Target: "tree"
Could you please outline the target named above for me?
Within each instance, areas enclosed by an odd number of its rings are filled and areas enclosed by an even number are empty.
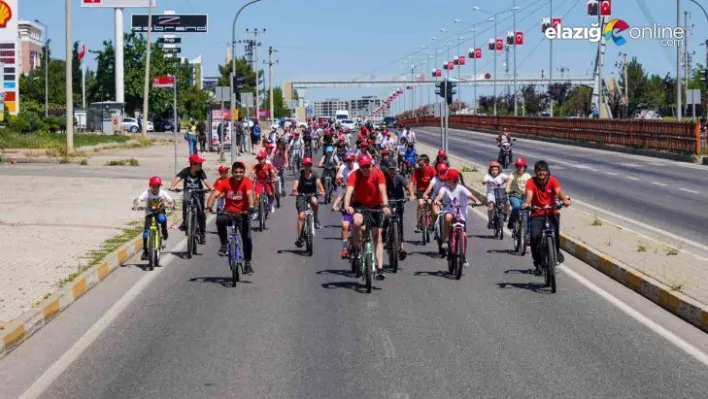
[[[281,87],[277,86],[273,88],[274,114],[275,118],[280,118],[292,116],[290,110],[287,108],[283,98],[282,91]],[[266,92],[266,97],[264,103],[264,109],[269,109],[270,105],[270,101],[269,92]]]
[[[548,95],[555,104],[559,105],[566,101],[568,95],[571,89],[571,84],[567,82],[563,83],[554,83],[549,86],[548,91]]]
[[[90,85],[87,80],[87,102],[98,102],[107,101],[111,99],[115,99],[115,72],[114,65],[115,55],[113,45],[111,41],[104,41],[101,50],[91,50],[88,52],[96,56],[97,66],[95,76]]]
[[[73,46],[72,55],[72,83],[74,103],[79,105],[81,102],[82,91],[81,80],[81,64],[78,59],[79,47],[79,42],[75,41]]]
[[[544,93],[540,93],[537,89],[535,85],[527,85],[522,87],[520,91],[523,99],[526,112],[529,116],[538,115],[541,111],[547,107],[548,101],[548,96]]]
[[[585,86],[577,86],[571,89],[565,101],[559,107],[561,115],[587,117],[592,111],[591,97],[592,95],[592,88]]]

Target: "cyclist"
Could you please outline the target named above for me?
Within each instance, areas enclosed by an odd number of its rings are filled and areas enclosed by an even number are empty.
[[[405,135],[409,143],[415,144],[417,141],[415,132],[412,131],[409,126],[406,126],[405,129]]]
[[[442,163],[446,164],[449,168],[450,164],[446,153],[443,149],[440,149],[437,155],[434,163],[433,166],[436,167],[441,163]]]
[[[515,222],[519,216],[519,212],[525,196],[525,190],[527,182],[531,179],[531,175],[527,171],[527,162],[524,158],[520,158],[515,161],[516,170],[512,173],[507,181],[506,191],[509,195],[509,199],[512,209],[511,215],[509,219],[508,228],[512,229]]]
[[[300,249],[303,245],[302,234],[305,221],[305,212],[307,208],[307,201],[309,199],[315,220],[315,228],[320,229],[321,227],[318,216],[318,202],[315,194],[319,192],[320,194],[324,194],[324,189],[317,175],[312,169],[313,163],[311,158],[303,158],[303,169],[300,173],[299,179],[294,182],[292,192],[293,196],[298,195],[296,203],[296,207],[298,215],[297,224],[297,240],[294,244]],[[305,194],[312,195],[311,197],[301,196],[298,194]]]
[[[274,213],[274,186],[273,182],[277,180],[277,172],[273,165],[267,163],[267,153],[264,151],[260,151],[256,157],[258,163],[252,167],[252,178],[255,182],[255,186],[256,204],[260,203],[262,194],[264,190],[268,198],[269,203],[271,207],[270,213]],[[254,214],[254,218],[258,216]]]
[[[302,136],[304,147],[304,157],[312,157],[312,152],[313,140],[310,129],[305,129],[303,133],[303,138]]]
[[[416,163],[418,155],[417,154],[416,150],[414,149],[414,145],[411,141],[407,145],[407,149],[403,155],[404,163],[405,168],[408,169],[410,164],[410,166],[411,170]]]
[[[164,240],[168,239],[167,222],[167,218],[165,213],[165,209],[162,205],[173,208],[176,202],[171,198],[167,192],[161,189],[162,183],[161,177],[155,176],[149,178],[149,188],[139,195],[133,202],[133,211],[137,208],[141,202],[146,202],[145,213],[145,220],[143,236],[143,252],[140,260],[147,260],[149,257],[147,244],[148,234],[152,221],[153,207],[160,209],[156,219],[161,228],[162,235]]]
[[[326,148],[325,156],[323,156],[320,160],[318,167],[323,169],[321,181],[324,188],[325,177],[329,176],[331,180],[333,187],[335,180],[336,176],[336,172],[341,162],[337,155],[334,153],[334,149],[332,146]]]
[[[340,211],[340,204],[344,197],[347,181],[351,172],[356,171],[359,167],[355,160],[356,158],[354,154],[348,154],[345,158],[345,163],[337,170],[337,184],[340,188],[337,197],[334,202],[332,208],[335,212]],[[349,258],[349,236],[350,226],[352,222],[352,215],[349,214],[342,210],[342,233],[343,247],[341,255],[342,258]]]
[[[363,215],[355,211],[355,207],[361,206],[369,208],[376,208],[383,207],[383,213],[387,216],[390,212],[386,187],[386,182],[383,173],[372,165],[371,156],[365,155],[359,158],[359,169],[349,175],[344,201],[346,212],[353,216],[354,225],[352,243],[354,247],[359,248],[364,224]],[[383,219],[381,213],[375,212],[372,215],[372,235],[374,242],[378,268],[376,277],[379,281],[384,279],[383,268],[383,243],[381,237],[381,230]]]
[[[482,184],[487,186],[488,218],[488,222],[487,229],[493,229],[493,217],[495,205],[498,201],[504,201],[505,208],[504,221],[506,221],[509,210],[509,204],[506,198],[495,198],[495,189],[504,189],[504,193],[506,191],[507,181],[510,178],[505,174],[501,172],[501,164],[497,161],[491,161],[489,164],[488,173],[483,177]]]
[[[215,191],[219,185],[220,184],[225,181],[229,179],[228,173],[229,175],[229,170],[228,166],[222,165],[218,168],[219,176],[220,177],[216,179],[212,186]],[[217,210],[221,210],[223,209],[224,201],[225,200],[221,199],[217,201]]]
[[[420,234],[423,228],[421,224],[421,213],[424,203],[423,196],[430,183],[437,173],[433,167],[429,165],[429,157],[425,154],[423,154],[418,157],[417,162],[418,167],[413,171],[412,176],[408,185],[408,189],[411,201],[417,200],[417,212],[416,217],[417,224],[415,232]],[[414,185],[417,189],[414,191]]]
[[[326,153],[325,151],[327,147],[332,146],[334,143],[334,133],[333,129],[328,129],[325,133],[322,140],[323,146],[323,154],[321,155],[325,155]]]
[[[220,185],[210,197],[207,204],[207,209],[211,212],[215,200],[223,198],[225,199],[224,211],[236,214],[255,211],[254,185],[252,180],[245,176],[246,165],[242,162],[233,162],[232,169],[232,177]],[[253,270],[251,266],[252,252],[253,247],[251,237],[250,218],[245,216],[237,219],[242,240],[245,264],[245,274],[253,274]],[[220,242],[220,248],[218,253],[221,257],[227,255],[227,228],[231,223],[234,215],[228,214],[219,214],[216,221],[216,224]]]
[[[445,206],[442,210],[444,214],[442,235],[443,243],[443,250],[447,250],[450,230],[450,226],[456,213],[454,206],[459,205],[466,205],[469,199],[475,204],[481,204],[481,201],[476,197],[462,184],[458,184],[459,176],[459,172],[454,169],[449,169],[445,176],[446,184],[442,186],[435,200],[436,206],[441,206],[445,198]],[[465,206],[460,211],[460,216],[466,224],[467,207]],[[465,257],[465,264],[467,263]]]
[[[335,146],[335,152],[337,156],[340,160],[343,160],[347,153],[347,150],[348,146],[346,140],[346,136],[343,134],[339,134],[338,139],[334,146]]]
[[[404,156],[407,150],[407,141],[404,136],[398,139],[397,154],[398,154],[397,159],[399,164],[399,168],[402,169],[403,168]]]
[[[205,188],[211,190],[212,188],[207,179],[207,174],[201,169],[205,159],[196,154],[194,154],[189,157],[190,166],[180,171],[175,177],[171,183],[169,190],[172,192],[180,181],[184,181],[183,190],[186,193],[193,190],[200,190]],[[205,245],[205,234],[206,216],[204,212],[204,194],[196,193],[197,205],[197,216],[199,243]],[[183,221],[179,228],[182,231],[186,230],[186,214],[188,202],[184,201],[182,211]],[[190,196],[184,195],[185,200]]]
[[[296,156],[301,160],[305,157],[303,152],[304,148],[304,141],[300,136],[298,132],[295,132],[292,137],[289,144],[288,148],[290,153],[290,158],[294,160]]]
[[[507,128],[503,128],[503,133],[501,130],[497,138],[496,137],[498,147],[500,148],[498,159],[501,163],[504,151],[503,146],[508,144],[509,148],[509,158],[511,163],[513,158],[513,153],[511,149],[512,141],[511,134],[509,133]]]
[[[272,154],[272,164],[281,180],[281,184],[285,185],[284,184],[284,178],[283,173],[284,169],[289,167],[289,158],[287,149],[285,143],[284,139],[279,139],[275,148]],[[284,188],[283,191],[284,194]]]
[[[534,166],[535,176],[529,180],[526,185],[526,198],[521,208],[553,206],[558,198],[561,200],[564,206],[569,207],[571,203],[570,198],[565,195],[559,182],[555,177],[551,175],[547,161],[539,160]],[[544,255],[540,253],[541,247],[540,242],[544,227],[544,216],[543,211],[538,210],[531,214],[531,228],[530,232],[532,257],[534,265],[536,268],[535,274],[539,276],[542,272],[540,266]],[[554,210],[554,214],[550,220],[555,230],[555,237],[557,252],[557,259],[559,263],[564,263],[564,257],[560,250],[560,215],[558,210]]]
[[[436,220],[440,214],[440,207],[436,205],[433,201],[437,196],[441,189],[445,184],[445,178],[447,173],[449,169],[447,165],[442,163],[436,167],[437,175],[430,182],[428,186],[423,195],[423,200],[428,202],[431,206],[432,214],[432,220],[438,221]]]
[[[406,180],[399,174],[398,165],[395,160],[389,160],[385,163],[381,164],[387,168],[385,176],[388,200],[403,200],[407,199],[406,190]],[[399,259],[403,260],[407,257],[407,252],[403,250],[404,232],[403,226],[404,214],[404,203],[399,203],[397,206],[398,219],[400,236],[400,242]],[[384,236],[385,238],[388,225],[388,218],[384,223]]]

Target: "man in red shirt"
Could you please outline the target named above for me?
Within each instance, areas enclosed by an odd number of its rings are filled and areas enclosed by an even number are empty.
[[[418,203],[417,208],[417,226],[414,233],[420,233],[423,228],[421,221],[421,213],[424,203],[423,195],[428,187],[431,181],[437,174],[435,168],[429,165],[429,158],[426,154],[422,154],[418,157],[417,162],[418,166],[414,171],[408,186],[411,201],[417,200]]]
[[[270,206],[271,206],[270,213],[274,213],[275,198],[274,197],[274,183],[277,179],[277,172],[272,164],[266,163],[267,154],[265,151],[261,151],[257,154],[256,158],[258,162],[253,168],[252,172],[255,183],[256,205],[261,201],[261,195],[264,190],[268,198]]]
[[[243,247],[245,262],[245,274],[252,274],[253,270],[251,266],[252,252],[252,242],[250,232],[250,220],[245,213],[254,211],[254,204],[255,204],[253,183],[251,179],[245,177],[245,164],[241,162],[235,162],[232,166],[232,177],[225,181],[221,182],[209,198],[207,204],[207,211],[211,212],[214,202],[218,199],[225,198],[224,213],[218,215],[216,223],[221,246],[218,254],[224,257],[227,253],[227,227],[231,225],[232,220],[235,218],[240,230]]]
[[[360,248],[360,243],[364,222],[363,215],[355,210],[356,207],[377,208],[383,207],[383,214],[390,215],[385,177],[381,170],[373,167],[371,157],[367,155],[361,155],[358,162],[359,170],[351,172],[348,178],[344,202],[346,212],[353,216],[353,222],[354,226],[352,240],[353,248]],[[383,225],[383,216],[378,211],[371,214],[373,221],[371,227],[377,261],[377,280],[383,280],[383,243],[381,235],[381,229]]]
[[[534,166],[536,176],[528,181],[526,185],[526,197],[525,202],[522,206],[522,209],[526,209],[532,206],[538,208],[555,205],[557,199],[560,199],[566,207],[570,206],[570,198],[565,195],[558,180],[553,176],[551,176],[547,162],[540,160]],[[540,276],[541,272],[540,266],[542,262],[543,256],[540,243],[544,227],[544,216],[546,211],[540,210],[536,210],[531,215],[531,229],[530,233],[533,262],[536,269],[535,273]],[[564,257],[560,250],[560,215],[558,209],[553,209],[553,214],[550,220],[555,230],[555,241],[557,253],[557,259],[560,263],[564,262]]]

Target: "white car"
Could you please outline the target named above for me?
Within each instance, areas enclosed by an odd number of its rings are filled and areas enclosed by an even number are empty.
[[[128,131],[132,133],[137,133],[141,130],[138,123],[136,118],[124,117],[121,125],[124,131]],[[147,125],[147,132],[154,132],[154,126],[152,122],[148,120]]]
[[[346,129],[355,130],[356,128],[356,124],[353,120],[349,119],[344,119],[339,122],[339,123],[342,127]]]

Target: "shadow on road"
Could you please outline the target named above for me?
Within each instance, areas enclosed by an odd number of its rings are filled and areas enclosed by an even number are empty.
[[[523,289],[539,293],[552,294],[550,290],[544,284],[540,283],[516,283],[502,282],[497,284],[501,289],[512,288]]]
[[[327,269],[325,270],[321,270],[315,273],[315,274],[320,275],[326,274],[342,276],[343,277],[347,277],[356,278],[356,274],[346,269],[341,269],[337,270],[333,269]]]
[[[338,282],[322,283],[322,287],[326,289],[343,288],[353,290],[359,293],[366,293],[366,286],[357,282],[346,281],[344,282]],[[377,290],[381,290],[381,288],[376,287],[372,285],[372,291]]]
[[[494,253],[511,254],[516,254],[516,252],[510,249],[492,249],[485,252],[490,253]]]
[[[439,259],[443,259],[438,251],[417,251],[413,252],[408,252],[408,256],[425,256],[430,258]]]
[[[534,271],[533,269],[510,269],[503,272],[506,274],[520,274],[533,275]]]
[[[341,241],[342,240],[341,237],[323,237],[324,240],[337,240]]]
[[[456,280],[456,278],[452,275],[451,275],[446,271],[438,270],[440,271],[419,271],[414,273],[415,276],[431,276],[444,278],[450,280]]]
[[[307,256],[306,250],[304,249],[293,250],[291,249],[284,249],[280,250],[275,251],[279,254],[288,253],[295,254],[301,256]]]
[[[493,239],[498,240],[498,238],[496,236],[492,235],[468,235],[468,237],[473,238],[479,238],[484,239],[491,240]]]
[[[190,282],[194,282],[209,283],[221,285],[225,287],[229,287],[232,288],[232,277],[197,277],[189,280]],[[243,283],[247,284],[251,284],[251,281],[241,279],[237,284]]]

